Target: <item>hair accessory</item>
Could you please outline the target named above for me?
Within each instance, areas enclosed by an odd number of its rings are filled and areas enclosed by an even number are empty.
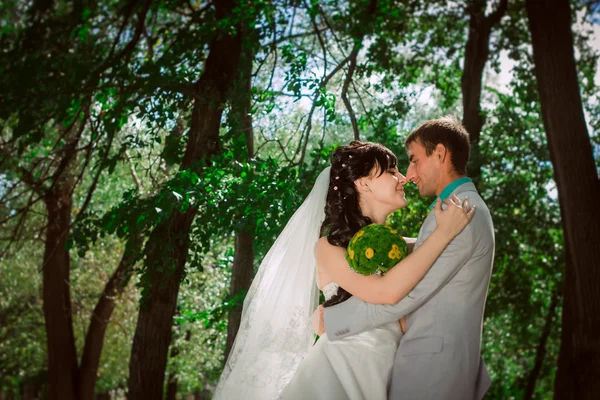
[[[349,155],[349,158],[352,159],[354,157],[351,155]]]
[[[346,164],[342,164],[342,167],[345,168],[346,166]]]
[[[338,180],[339,178],[339,176],[336,176],[335,179]]]
[[[338,189],[337,185],[336,187],[335,185],[333,189],[337,191]]]

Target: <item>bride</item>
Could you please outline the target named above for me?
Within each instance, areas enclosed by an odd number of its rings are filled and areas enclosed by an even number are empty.
[[[435,206],[436,229],[420,247],[383,276],[362,276],[350,270],[344,256],[349,240],[359,229],[371,223],[384,224],[388,214],[408,204],[404,193],[405,177],[397,170],[397,158],[390,150],[379,144],[354,141],[347,146],[340,146],[335,151],[331,165],[320,174],[308,197],[292,217],[263,260],[244,302],[241,325],[216,390],[214,399],[288,400],[305,399],[386,399],[396,349],[402,334],[400,324],[395,322],[333,342],[324,333],[315,344],[310,322],[310,317],[318,305],[318,286],[326,298],[325,306],[336,304],[353,295],[370,303],[393,304],[406,296],[425,274],[446,246],[470,221],[474,211],[467,212],[451,199],[443,212],[439,200]]]

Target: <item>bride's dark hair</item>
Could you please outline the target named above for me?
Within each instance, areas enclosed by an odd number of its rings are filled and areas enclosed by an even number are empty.
[[[331,166],[329,187],[326,200],[325,212],[326,216],[321,227],[321,236],[327,235],[327,239],[330,244],[346,248],[353,235],[363,227],[372,223],[371,219],[363,215],[359,203],[359,194],[354,183],[356,179],[369,176],[375,166],[380,176],[388,170],[397,166],[397,158],[389,149],[382,145],[376,143],[357,141],[353,141],[348,145],[339,147],[334,151]],[[325,308],[342,302],[353,296],[340,287],[336,295],[324,303]]]

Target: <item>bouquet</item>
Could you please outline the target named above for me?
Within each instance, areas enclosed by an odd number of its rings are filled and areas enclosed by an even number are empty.
[[[371,224],[362,228],[352,237],[346,251],[346,259],[353,270],[358,273],[364,275],[378,274],[383,275],[399,262],[407,256],[409,252],[408,246],[402,236],[396,230],[389,226],[378,224]]]

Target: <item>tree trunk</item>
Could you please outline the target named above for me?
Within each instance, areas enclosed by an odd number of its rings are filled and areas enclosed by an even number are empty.
[[[129,399],[162,400],[165,372],[180,281],[183,276],[189,245],[189,229],[196,213],[196,208],[191,208],[184,213],[173,213],[167,221],[156,227],[150,236],[145,249],[147,272],[144,278],[145,289],[131,352],[129,384]],[[219,129],[223,109],[222,105],[236,75],[241,51],[241,34],[234,35],[224,32],[217,34],[211,43],[203,74],[195,86],[197,97],[194,101],[189,137],[181,168],[193,170],[201,175],[202,158],[216,154],[219,150]],[[220,20],[229,17],[234,5],[234,0],[215,1],[216,17]]]
[[[476,0],[470,2],[467,9],[469,14],[469,31],[466,45],[463,72],[461,79],[461,86],[463,105],[463,115],[462,122],[470,136],[471,148],[471,154],[467,173],[477,185],[480,179],[481,171],[481,157],[479,147],[480,134],[484,123],[484,119],[481,113],[481,94],[483,73],[489,54],[489,38],[492,30],[506,12],[508,0],[502,0],[498,6],[497,10],[488,17],[484,17],[487,5],[487,0]]]
[[[48,215],[48,223],[43,263],[43,307],[47,340],[48,360],[48,400],[67,400],[74,399],[76,395],[77,369],[77,360],[74,334],[72,324],[72,308],[70,296],[70,257],[66,245],[71,222],[71,210],[72,202],[70,186],[63,181],[59,181],[53,191],[48,192],[44,199]]]
[[[135,257],[135,252],[141,248],[143,238],[139,235],[135,235],[130,238],[126,244],[125,250],[118,266],[107,283],[101,296],[93,311],[88,331],[86,336],[82,358],[79,370],[79,400],[93,400],[95,396],[95,386],[100,359],[103,346],[105,333],[112,314],[116,306],[116,301],[120,296],[124,290],[131,275],[130,268]]]
[[[248,160],[252,158],[254,151],[252,116],[251,112],[252,102],[251,82],[254,57],[254,48],[258,43],[256,32],[244,25],[244,35],[247,40],[240,58],[239,77],[231,104],[231,113],[232,129],[240,132],[239,136],[245,145],[239,157]],[[234,296],[248,290],[252,282],[254,257],[253,244],[253,226],[247,226],[251,221],[242,221],[243,227],[236,235],[235,243],[234,258],[230,288],[230,295]],[[240,326],[242,309],[241,305],[230,311],[228,318],[228,333],[224,361],[227,359]]]
[[[167,387],[166,400],[176,400],[177,389],[178,383],[176,376],[172,373],[169,377]]]
[[[235,247],[235,256],[232,268],[232,276],[230,290],[232,296],[249,289],[253,275],[253,263],[254,259],[253,244],[253,235],[245,229],[236,234]],[[225,356],[223,360],[227,360],[240,325],[241,319],[242,309],[241,305],[230,311],[228,319],[228,332]]]
[[[528,377],[525,393],[523,400],[529,400],[533,399],[533,396],[536,386],[544,361],[546,353],[546,346],[553,326],[559,300],[559,294],[553,292],[550,306],[547,314],[545,323],[539,341],[535,359],[534,365]]]
[[[574,57],[569,0],[542,1],[527,0],[527,9],[532,40],[535,68],[543,118],[557,185],[566,249],[566,267],[561,342],[554,394],[556,399],[596,399],[600,390],[600,319],[600,297],[597,292],[600,285],[600,270],[597,265],[600,258],[600,209],[597,202],[600,197],[600,184],[584,117],[578,83]]]

